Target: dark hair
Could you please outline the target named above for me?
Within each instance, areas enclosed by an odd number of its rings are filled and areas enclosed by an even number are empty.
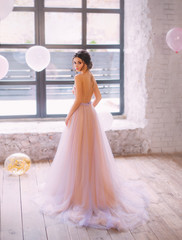
[[[87,66],[88,69],[91,69],[93,65],[91,59],[90,54],[85,50],[82,50],[78,51],[78,52],[74,54],[73,59],[76,57],[77,57],[83,60]]]

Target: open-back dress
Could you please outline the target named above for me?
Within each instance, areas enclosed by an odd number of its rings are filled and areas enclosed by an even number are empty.
[[[99,121],[97,113],[91,102],[86,103],[82,103],[73,114],[69,123],[68,127],[65,127],[60,140],[55,157],[46,175],[46,179],[41,191],[33,200],[39,205],[41,213],[51,215],[66,223],[71,223],[77,226],[87,226],[106,229],[113,228],[118,229],[119,231],[131,229],[141,224],[143,224],[149,219],[147,209],[149,203],[149,199],[146,187],[143,182],[137,180],[135,181],[124,179],[118,170],[108,141],[105,133]]]

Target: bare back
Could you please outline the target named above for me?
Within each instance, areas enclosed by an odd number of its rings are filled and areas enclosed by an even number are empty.
[[[82,83],[82,87],[81,102],[86,103],[90,102],[93,94],[94,92],[94,80],[92,74],[89,72],[85,72],[87,73],[80,74],[80,79]]]

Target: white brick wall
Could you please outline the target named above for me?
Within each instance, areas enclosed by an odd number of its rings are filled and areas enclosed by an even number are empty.
[[[182,152],[182,53],[177,54],[170,50],[165,41],[166,34],[172,27],[182,27],[182,0],[150,0],[127,0],[125,3],[125,14],[126,18],[125,25],[125,89],[126,93],[125,102],[125,106],[127,118],[134,121],[139,122],[147,120],[147,125],[144,130],[148,139],[151,143],[150,152]]]

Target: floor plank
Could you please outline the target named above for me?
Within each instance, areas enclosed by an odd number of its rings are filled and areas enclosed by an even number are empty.
[[[82,240],[82,239],[85,240],[90,240],[89,237],[87,229],[85,227],[81,227],[77,229],[78,231],[79,239]]]
[[[176,214],[180,217],[182,218],[182,199],[176,198],[177,197],[172,195],[174,194],[170,193],[164,193],[160,194],[163,199],[163,201],[167,203],[167,204],[175,213]]]
[[[112,240],[110,235],[107,230],[98,229],[88,228],[87,229],[89,236],[90,240]]]
[[[67,227],[69,234],[71,240],[79,240],[78,230],[77,227],[70,225],[67,226]]]
[[[179,230],[175,231],[176,236],[181,240],[182,238],[182,230]]]
[[[175,231],[174,231],[170,228],[168,226],[164,221],[163,219],[159,218],[158,220],[152,221],[149,223],[148,224],[151,229],[155,234],[159,240],[180,240],[180,238],[176,235]]]
[[[137,240],[161,240],[157,238],[153,232],[140,232],[138,233],[133,233],[134,239]]]
[[[164,183],[163,189],[167,188],[167,191],[164,192],[169,192],[174,194],[172,195],[179,197],[181,200],[182,196],[182,191],[181,184],[180,184],[182,181],[182,169],[178,167],[174,161],[170,158],[165,158],[164,156],[157,159],[155,158],[153,158],[153,162],[161,172],[162,173],[158,175],[158,179],[163,185]]]
[[[65,240],[69,240],[70,238],[67,232],[66,226],[63,224],[56,224],[54,225],[49,225],[47,228],[48,239],[51,240],[61,240],[61,239]]]
[[[33,240],[31,239],[38,240],[43,240],[47,239],[46,231],[45,226],[43,215],[39,212],[38,207],[32,202],[32,198],[38,191],[37,183],[35,173],[35,166],[32,166],[27,173],[26,173],[20,177],[21,183],[21,192],[22,206],[22,210],[23,226],[24,240]]]
[[[168,214],[166,215],[165,215],[161,217],[165,223],[170,227],[168,228],[172,228],[174,230],[182,230],[182,219],[175,214]]]
[[[70,237],[67,226],[68,225],[60,223],[57,219],[43,214],[44,219],[45,223],[46,232],[47,234],[48,240],[61,240],[59,239],[69,240],[70,238]],[[47,171],[48,171],[50,167],[50,163],[47,161],[43,162],[35,163],[35,170],[38,187],[39,191],[40,191],[41,184],[45,182]]]
[[[117,230],[111,229],[112,230],[108,230],[108,231],[110,235],[112,240],[134,240],[134,238],[130,232],[118,232]]]
[[[15,176],[11,174],[5,170],[3,170],[2,196],[1,209],[1,239],[6,240],[4,239],[13,240],[23,240],[22,217],[21,214],[21,206],[20,189],[20,185],[19,176]]]

